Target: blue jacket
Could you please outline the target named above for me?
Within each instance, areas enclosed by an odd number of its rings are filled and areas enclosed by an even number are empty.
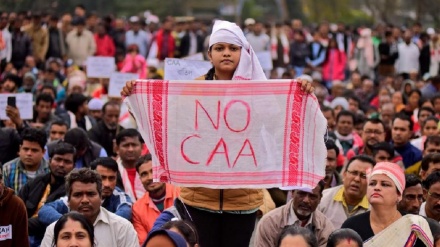
[[[101,206],[113,213],[126,219],[131,221],[132,211],[132,202],[129,196],[116,186],[115,189],[110,197],[105,199],[102,203]],[[39,211],[38,216],[40,222],[47,226],[56,221],[63,215],[69,212],[68,204],[67,200],[67,196],[66,196],[50,203],[45,204]]]

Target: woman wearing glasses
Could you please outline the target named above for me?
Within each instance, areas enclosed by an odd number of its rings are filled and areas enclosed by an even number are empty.
[[[354,230],[360,235],[366,246],[433,246],[433,237],[427,221],[422,217],[417,215],[405,214],[398,211],[397,205],[402,198],[403,191],[405,188],[405,179],[403,171],[398,164],[383,162],[377,164],[368,176],[367,198],[371,206],[370,211],[347,219],[343,224],[341,228],[349,228]]]

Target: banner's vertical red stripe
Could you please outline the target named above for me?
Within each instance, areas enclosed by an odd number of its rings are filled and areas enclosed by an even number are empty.
[[[297,82],[292,80],[289,86],[289,90],[286,101],[285,123],[284,125],[283,152],[283,160],[282,158],[283,164],[282,186],[287,186],[287,181],[285,181],[289,179],[288,175],[290,162],[288,162],[287,155],[290,151],[290,144],[289,146],[290,141],[289,134],[291,121],[289,121],[290,117],[289,116],[290,112],[292,109],[293,104],[291,104],[292,97],[294,92],[293,91],[293,87],[296,86]]]
[[[152,85],[152,92],[153,96],[152,99],[153,113],[152,111],[153,117],[153,124],[155,144],[155,149],[159,163],[165,171],[166,170],[164,159],[163,132],[163,103],[164,105],[163,98],[163,81],[150,81]],[[168,179],[168,177],[160,177],[160,181],[166,182]]]
[[[299,169],[301,172],[303,169],[299,167],[298,159],[299,154],[299,150],[302,142],[299,135],[302,123],[301,117],[303,105],[303,98],[304,94],[300,93],[301,91],[301,83],[296,83],[295,95],[294,97],[293,104],[291,110],[291,116],[292,121],[291,126],[290,140],[289,149],[289,173],[288,184],[290,185],[294,184],[298,184],[299,172],[298,174]]]

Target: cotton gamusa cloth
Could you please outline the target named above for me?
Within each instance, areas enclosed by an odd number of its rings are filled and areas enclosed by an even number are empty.
[[[213,29],[209,41],[209,47],[217,43],[223,42],[236,45],[242,47],[241,52],[240,61],[233,75],[232,80],[265,80],[267,79],[256,54],[247,40],[239,26],[234,23],[226,21],[218,20],[214,23]]]
[[[404,172],[400,166],[394,163],[388,162],[380,162],[375,165],[375,166],[371,172],[368,177],[369,181],[374,175],[381,174],[385,175],[391,179],[394,183],[401,195],[402,194],[405,188],[405,181],[406,183]]]
[[[201,187],[217,189],[252,188],[266,188],[292,186],[304,187],[313,189],[325,175],[326,148],[324,144],[327,122],[320,109],[318,101],[314,95],[305,93],[301,88],[301,83],[294,80],[255,81],[251,80],[235,81],[173,81],[139,80],[135,84],[131,94],[127,99],[140,132],[153,156],[153,176],[155,181],[167,182],[184,187]]]
[[[364,244],[365,247],[383,247],[387,246],[406,247],[412,247],[417,240],[417,238],[421,240],[426,246],[431,247],[433,246],[433,238],[428,222],[422,216],[407,214],[402,217],[391,225],[368,240]]]

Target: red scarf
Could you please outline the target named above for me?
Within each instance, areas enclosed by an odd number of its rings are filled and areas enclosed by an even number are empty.
[[[2,50],[6,48],[6,44],[4,40],[2,30],[0,30],[0,50]]]
[[[156,41],[158,48],[157,58],[160,60],[161,60],[165,59],[160,57],[162,53],[163,43],[163,39],[164,35],[169,35],[168,42],[168,53],[167,57],[173,58],[174,56],[175,42],[174,37],[170,34],[172,33],[164,33],[164,31],[165,30],[161,29],[157,32]]]

